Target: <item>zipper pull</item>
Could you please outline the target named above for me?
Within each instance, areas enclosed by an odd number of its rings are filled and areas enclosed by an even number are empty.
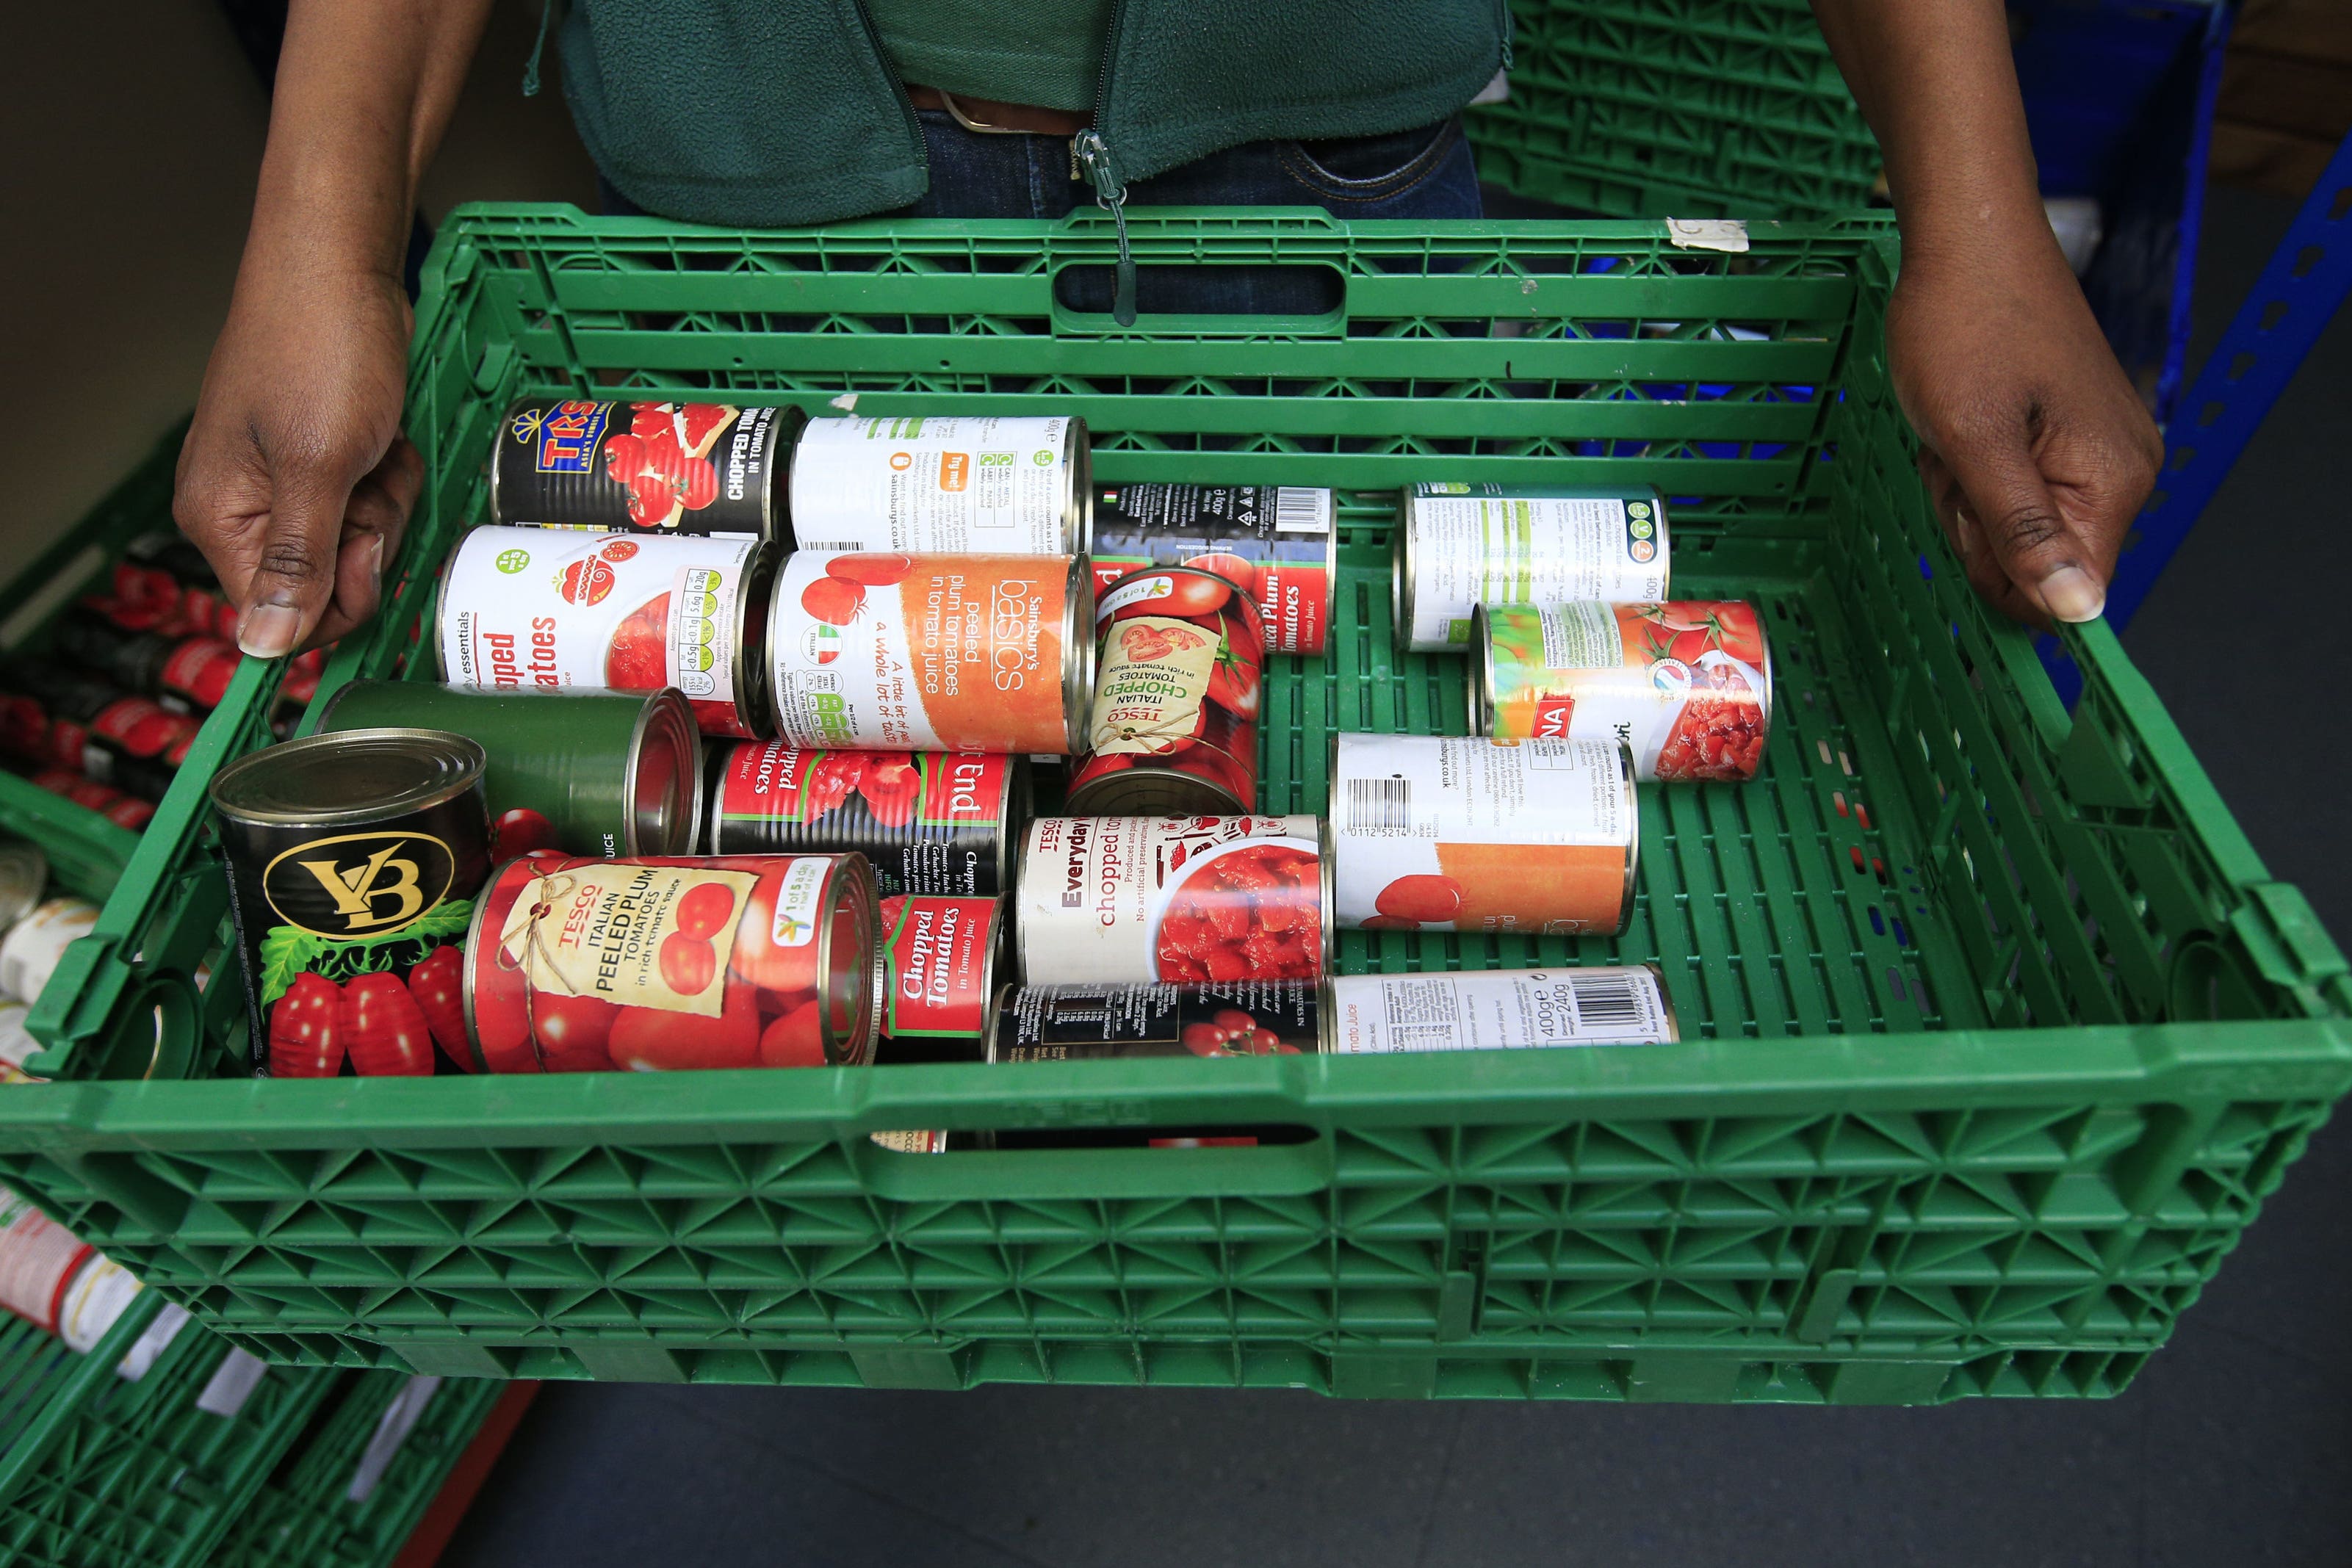
[[[1096,130],[1088,126],[1073,141],[1073,152],[1095,187],[1097,204],[1112,214],[1116,227],[1118,255],[1112,315],[1117,325],[1133,326],[1136,320],[1137,274],[1129,246],[1124,214],[1126,186],[1117,180],[1107,144]]]

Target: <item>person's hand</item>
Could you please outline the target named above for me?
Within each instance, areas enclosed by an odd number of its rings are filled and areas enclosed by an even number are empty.
[[[2016,245],[1972,244],[1953,251],[1907,247],[1887,319],[1890,367],[1900,403],[1922,443],[1918,468],[1945,529],[1976,591],[2011,618],[2036,626],[2099,616],[2120,545],[2159,472],[2163,448],[2156,426],[2126,377],[2059,252],[2045,232]]]
[[[398,278],[363,269],[269,260],[248,254],[228,319],[208,363],[194,420],[179,457],[173,509],[180,528],[203,549],[239,612],[238,643],[248,655],[272,657],[339,638],[375,612],[384,566],[393,559],[422,482],[422,461],[400,433],[411,311]]]

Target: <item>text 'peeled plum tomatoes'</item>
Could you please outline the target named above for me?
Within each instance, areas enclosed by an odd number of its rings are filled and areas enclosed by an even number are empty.
[[[736,535],[772,539],[779,528],[786,457],[805,419],[798,408],[716,402],[637,402],[535,399],[509,407],[492,455],[491,518],[502,526],[539,524],[676,535]]]
[[[652,537],[553,528],[483,527],[467,533],[444,570],[437,622],[439,677],[452,686],[526,692],[588,688],[645,693],[673,687],[684,693],[702,734],[751,737],[768,731],[770,705],[759,645],[772,557],[757,540],[733,537]]]
[[[1097,670],[1086,753],[1072,768],[1067,809],[1080,814],[1171,811],[1222,813],[1247,811],[1256,803],[1257,727],[1263,695],[1264,635],[1256,608],[1247,594],[1218,574],[1191,567],[1154,567],[1123,577],[1104,594],[1097,606]]]
[[[502,865],[485,894],[466,948],[466,1017],[477,1067],[488,1071],[658,1071],[864,1064],[872,1056],[880,998],[875,988],[878,914],[871,873],[862,855],[578,858],[545,852]]]

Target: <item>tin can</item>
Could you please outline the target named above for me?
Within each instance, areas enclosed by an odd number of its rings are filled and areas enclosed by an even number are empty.
[[[1343,734],[1333,738],[1328,771],[1336,924],[1342,928],[1417,930],[1432,925],[1489,935],[1616,935],[1631,916],[1638,854],[1638,812],[1630,760],[1613,740],[1546,740],[1507,745],[1479,738]]]
[[[218,705],[241,662],[242,654],[231,642],[207,634],[180,635],[129,631],[87,608],[79,608],[58,620],[52,632],[52,651],[138,695],[152,696],[176,713],[208,712]]]
[[[1740,601],[1675,601],[1660,603],[1483,606],[1475,613],[1476,632],[1469,667],[1469,709],[1474,728],[1494,737],[1620,737],[1630,747],[1637,777],[1644,780],[1739,782],[1753,779],[1762,765],[1771,718],[1771,666],[1769,644],[1754,605]]]
[[[1091,584],[1082,560],[1063,555],[798,554],[789,557],[776,577],[768,624],[770,674],[780,737],[803,747],[1066,754],[1081,747],[1094,671]]]
[[[1220,814],[1249,811],[1256,804],[1257,720],[1262,703],[1264,640],[1256,607],[1236,585],[1207,570],[1181,566],[1147,569],[1118,580],[1097,606],[1097,673],[1087,750],[1071,769],[1066,810],[1078,814],[1169,812]]]
[[[894,1042],[923,1038],[971,1042],[985,1034],[991,999],[995,993],[1011,926],[1004,899],[901,895],[882,900],[879,909],[886,981],[881,1032]],[[894,1049],[891,1060],[913,1060],[913,1056]]]
[[[58,1332],[68,1289],[76,1275],[100,1254],[37,1209],[26,1197],[13,1190],[0,1186],[0,1305],[48,1333]]]
[[[131,831],[139,831],[152,821],[156,810],[155,803],[133,797],[67,768],[50,768],[32,774],[28,780],[37,787],[70,800]]]
[[[30,914],[40,902],[47,882],[48,867],[45,853],[36,844],[21,840],[0,840],[0,931],[12,928]]]
[[[809,553],[1001,554],[1074,556],[1082,552],[1091,473],[1087,428],[1081,417],[952,416],[820,417],[801,429],[790,459],[790,531],[794,549]]]
[[[985,1060],[991,1063],[1152,1057],[1234,1057],[1316,1053],[1322,1049],[1322,992],[1316,980],[1251,979],[1185,984],[1062,984],[1006,987],[996,995],[986,1041]]]
[[[1332,894],[1322,823],[1313,816],[1041,818],[1029,824],[1014,905],[1023,978],[1028,984],[1310,978],[1320,974],[1330,942]]]
[[[509,408],[491,462],[491,519],[498,524],[535,524],[670,535],[778,537],[785,457],[806,418],[798,407],[746,405],[730,402],[618,402],[539,399],[520,401]]]
[[[99,906],[79,899],[60,896],[42,903],[10,926],[4,940],[0,938],[0,992],[29,1005],[35,1004],[58,966],[67,947],[75,940],[93,931],[100,914]]]
[[[317,726],[320,734],[385,727],[449,730],[475,737],[485,753],[484,793],[493,821],[494,857],[502,861],[546,847],[584,856],[669,855],[692,852],[698,834],[703,781],[701,748],[691,711],[681,693],[668,688],[646,695],[575,688],[540,693],[469,690],[411,681],[356,681],[331,696]]]
[[[151,698],[131,694],[110,681],[51,662],[17,661],[9,666],[0,694],[0,745],[32,761],[66,768],[147,800],[162,800],[202,727],[193,716],[171,712]]]
[[[869,1134],[869,1141],[881,1148],[895,1153],[931,1155],[947,1153],[955,1147],[952,1134],[945,1129],[893,1129],[875,1132]]]
[[[685,694],[702,734],[752,737],[769,731],[770,701],[760,651],[773,558],[758,541],[737,538],[653,537],[487,527],[467,534],[442,573],[436,618],[439,679],[455,686],[525,691],[589,687],[646,694],[674,686]]]
[[[80,603],[126,630],[175,636],[207,634],[234,642],[237,612],[226,600],[201,551],[182,535],[159,531],[131,538],[111,567],[106,591],[85,597]]]
[[[1214,572],[1247,593],[1258,608],[1266,652],[1298,654],[1323,653],[1331,623],[1338,571],[1334,498],[1330,490],[1292,486],[1214,486],[1172,484],[1143,484],[1095,489],[1087,549],[1099,598],[1121,577],[1148,567],[1191,566]]]
[[[490,866],[482,747],[463,736],[428,729],[379,728],[315,736],[250,753],[216,774],[209,790],[229,872],[230,901],[247,988],[256,1075],[332,1077],[346,1061],[362,1075],[423,1075],[435,1071],[435,1045],[462,1066],[465,1043],[455,1002],[457,952]]]
[[[467,939],[463,1006],[476,1068],[490,1071],[655,1071],[865,1064],[872,1056],[882,998],[877,904],[871,873],[861,855],[646,857],[607,861],[543,854],[503,864],[481,901]]]
[[[1413,652],[1460,651],[1471,641],[1471,612],[1478,603],[1664,600],[1669,589],[1669,554],[1664,499],[1654,488],[1592,489],[1423,483],[1404,493],[1392,564],[1392,616],[1398,647]]]
[[[1654,965],[1639,967],[1333,976],[1325,982],[1326,1049],[1337,1055],[1675,1042],[1680,1038],[1674,1012]]]
[[[1027,758],[1002,754],[803,749],[781,742],[746,742],[711,747],[709,822],[702,845],[711,854],[767,853],[806,851],[862,852],[871,863],[880,895],[990,896],[1010,891],[1011,858],[1022,802],[1026,800]]]

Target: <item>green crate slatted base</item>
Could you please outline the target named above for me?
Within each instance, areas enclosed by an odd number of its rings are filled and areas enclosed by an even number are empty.
[[[1880,225],[1760,225],[1746,256],[1674,251],[1653,225],[1344,225],[1301,214],[1158,214],[1129,223],[1147,265],[1280,261],[1333,268],[1347,299],[1333,317],[1262,324],[1150,319],[1131,336],[1051,304],[1050,272],[1109,256],[1107,225],[938,224],[742,236],[494,208],[447,227],[424,308],[409,422],[433,475],[387,616],[340,653],[324,684],[400,668],[443,553],[482,508],[481,453],[509,396],[612,383],[826,400],[856,390],[862,413],[1080,411],[1106,481],[1207,478],[1343,486],[1342,632],[1328,661],[1272,661],[1262,807],[1318,810],[1331,730],[1459,730],[1462,661],[1391,653],[1385,573],[1393,487],[1418,478],[1657,482],[1675,502],[1678,585],[1757,597],[1776,644],[1776,721],[1765,777],[1749,788],[1643,789],[1640,901],[1624,937],[1578,941],[1350,934],[1338,948],[1349,971],[1658,960],[1688,1036],[1678,1047],[1441,1057],[318,1083],[236,1082],[242,1031],[229,986],[205,998],[215,1082],[74,1083],[0,1099],[0,1172],[246,1346],[278,1360],[471,1375],[958,1388],[986,1381],[1310,1387],[1338,1394],[1872,1402],[2113,1393],[2163,1341],[2352,1076],[2346,966],[2293,888],[2269,879],[2146,686],[2100,626],[2074,637],[2087,692],[2070,719],[2024,636],[1974,601],[1936,534],[1878,355],[1892,246]],[[178,792],[132,864],[149,902],[109,907],[84,999],[42,1015],[74,1073],[153,1040],[141,1000],[218,934],[223,895],[201,844],[202,800]],[[895,1155],[866,1141],[872,1129],[1128,1126],[1297,1124],[1312,1141],[1255,1149]],[[269,671],[246,670],[199,769],[259,742]]]

